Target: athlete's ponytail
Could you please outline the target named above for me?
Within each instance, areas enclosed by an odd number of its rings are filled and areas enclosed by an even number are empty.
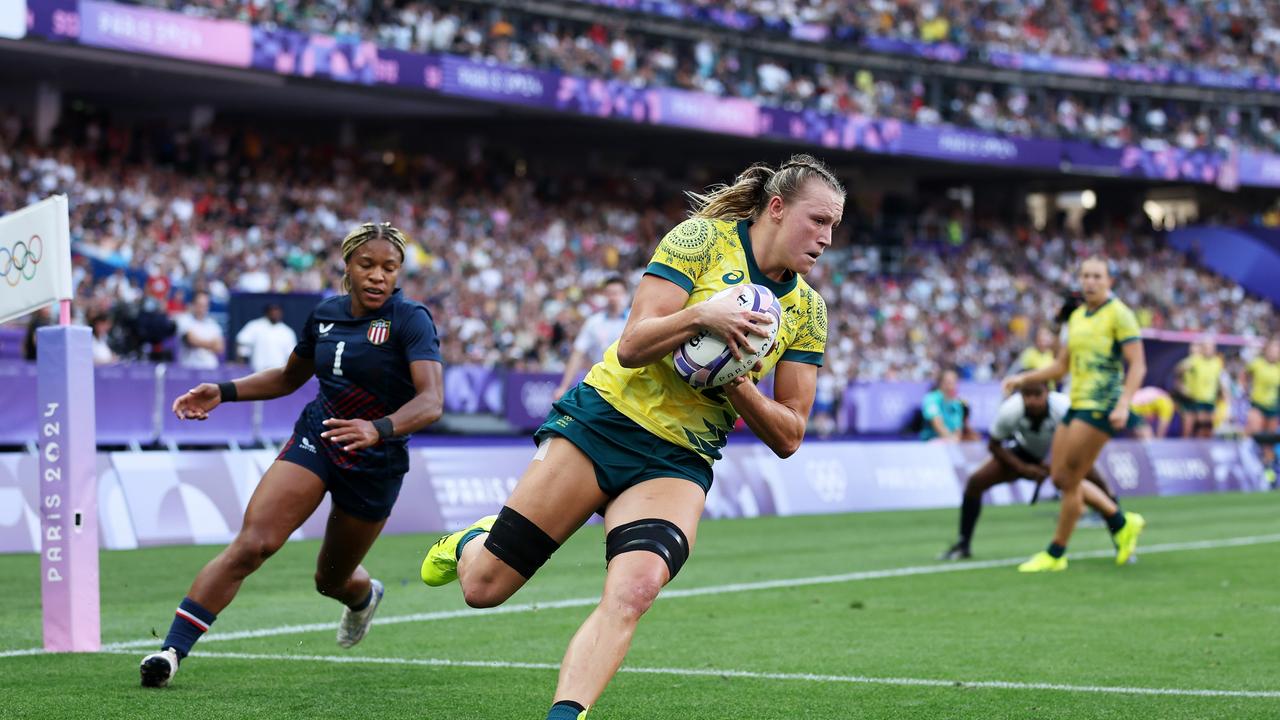
[[[733,221],[757,218],[774,196],[780,196],[785,201],[792,201],[809,180],[819,179],[844,198],[845,190],[832,172],[822,162],[807,154],[793,156],[776,170],[763,163],[754,164],[741,173],[731,185],[718,185],[710,187],[707,193],[685,192],[692,204],[691,217]]]

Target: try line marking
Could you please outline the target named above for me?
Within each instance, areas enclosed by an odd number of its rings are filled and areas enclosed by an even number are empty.
[[[1038,690],[1077,693],[1112,694],[1154,696],[1185,696],[1215,698],[1247,698],[1280,699],[1280,691],[1262,691],[1077,685],[1053,683],[997,681],[974,681],[801,673],[786,673],[704,668],[635,667],[623,665],[619,673],[780,681],[793,681],[832,684],[857,684],[924,687],[1014,690]],[[471,661],[430,658],[369,657],[347,656],[239,653],[240,652],[214,652],[198,654],[201,660],[208,658],[326,663],[498,669],[559,670],[559,664],[498,661]],[[106,651],[111,654],[137,655],[125,648]]]
[[[659,601],[683,598],[862,581],[889,578],[959,572],[1016,566],[1027,558],[1020,557],[953,563],[941,563],[829,575],[716,585],[697,588],[665,589],[659,596]],[[380,625],[480,617],[555,609],[596,606],[599,595],[535,603],[507,604],[494,608],[479,610],[468,608],[375,618],[374,625]],[[1248,546],[1280,542],[1280,533],[1229,538],[1140,546],[1140,554],[1146,555],[1195,550],[1205,550]],[[335,630],[336,622],[299,624],[220,633],[210,633],[201,639],[202,648],[212,642],[258,638]],[[157,637],[103,644],[102,651],[157,646]],[[1113,551],[1104,550],[1071,554],[1072,559],[1113,557]],[[0,658],[43,653],[41,648],[0,651]]]

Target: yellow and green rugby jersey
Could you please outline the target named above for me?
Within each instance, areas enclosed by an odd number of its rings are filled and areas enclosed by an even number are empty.
[[[696,218],[681,222],[662,239],[645,273],[669,280],[689,293],[685,308],[705,300],[722,289],[746,282],[767,286],[778,298],[782,308],[782,324],[775,345],[762,361],[762,370],[750,374],[756,382],[784,360],[821,366],[828,332],[824,299],[796,275],[781,283],[769,279],[757,268],[746,221],[736,222]],[[603,360],[592,368],[585,380],[614,408],[656,436],[698,453],[709,463],[717,459],[738,416],[720,388],[696,390],[677,375],[670,355],[643,368],[628,369],[619,365],[616,341],[606,352]]]
[[[1251,378],[1251,386],[1250,401],[1262,407],[1273,408],[1280,406],[1280,362],[1273,363],[1266,360],[1262,357],[1255,357],[1246,368]]]
[[[1188,358],[1188,365],[1183,374],[1183,384],[1188,397],[1195,402],[1212,404],[1216,402],[1220,385],[1220,379],[1223,368],[1223,359],[1219,356],[1208,358],[1196,355]]]
[[[1123,360],[1122,345],[1139,340],[1139,326],[1133,311],[1116,298],[1110,298],[1095,311],[1089,312],[1087,305],[1082,305],[1073,312],[1068,321],[1068,348],[1070,356],[1071,390],[1071,406],[1073,410],[1096,410],[1109,411],[1117,402],[1122,392],[1125,374]]]
[[[1019,359],[1019,364],[1022,371],[1032,371],[1039,370],[1052,364],[1055,360],[1055,354],[1051,351],[1042,351],[1033,346],[1024,350]]]

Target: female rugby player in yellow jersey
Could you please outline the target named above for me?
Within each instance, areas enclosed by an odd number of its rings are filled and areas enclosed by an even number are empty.
[[[1006,394],[1018,389],[1024,382],[1056,380],[1071,372],[1071,408],[1053,441],[1051,453],[1051,477],[1061,493],[1061,509],[1057,529],[1048,550],[1038,553],[1018,567],[1020,572],[1063,571],[1067,569],[1066,548],[1083,509],[1082,479],[1097,460],[1105,443],[1118,432],[1136,426],[1138,418],[1130,413],[1130,400],[1141,385],[1147,367],[1135,315],[1127,306],[1111,295],[1112,278],[1106,261],[1094,256],[1081,263],[1080,276],[1085,302],[1072,313],[1068,321],[1068,340],[1054,364],[1041,370],[1018,374],[1004,381]],[[1125,513],[1117,506],[1101,508],[1117,547],[1116,564],[1124,564],[1132,554],[1145,521],[1138,513]]]
[[[1017,363],[1021,371],[1035,371],[1051,365],[1054,361],[1056,356],[1054,350],[1057,340],[1052,330],[1046,326],[1041,326],[1036,331],[1034,345],[1025,349],[1019,357]]]
[[[1230,393],[1223,374],[1224,362],[1213,340],[1205,339],[1192,344],[1190,354],[1177,364],[1175,370],[1180,386],[1179,390],[1185,399],[1183,410],[1183,437],[1213,437],[1215,409],[1220,398],[1228,397]]]
[[[1251,406],[1248,415],[1246,431],[1251,436],[1265,433],[1274,435],[1280,432],[1280,337],[1268,342],[1262,355],[1253,359],[1246,368]],[[1262,459],[1267,475],[1268,485],[1276,485],[1276,452],[1274,444],[1262,445]]]
[[[832,229],[841,220],[846,192],[832,173],[815,158],[799,154],[776,170],[758,164],[706,195],[690,193],[694,212],[663,238],[638,286],[625,330],[583,381],[560,398],[535,437],[539,449],[500,513],[440,540],[429,550],[421,570],[424,583],[435,587],[459,579],[466,602],[473,607],[493,607],[505,601],[597,510],[604,516],[607,570],[601,602],[573,637],[563,660],[549,720],[578,719],[603,691],[627,653],[637,622],[689,556],[712,479],[711,468],[738,416],[781,458],[793,454],[803,439],[825,346],[827,323],[824,301],[803,279],[832,241]],[[753,381],[776,368],[774,400],[766,397],[745,377],[719,389],[696,390],[676,374],[670,355],[685,342],[705,329],[725,339],[736,356],[750,334],[761,335],[770,316],[741,309],[732,299],[703,302],[720,290],[746,281],[771,288],[783,307],[783,322],[774,348],[750,374]]]

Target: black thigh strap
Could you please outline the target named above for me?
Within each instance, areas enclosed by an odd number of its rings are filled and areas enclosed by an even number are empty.
[[[687,538],[679,527],[667,520],[657,518],[637,520],[617,527],[608,533],[606,540],[606,562],[610,561],[619,554],[635,551],[646,551],[654,553],[663,559],[668,566],[670,578],[674,578],[689,556],[689,548]]]
[[[484,545],[493,555],[511,567],[527,579],[531,578],[559,547],[558,543],[534,523],[509,507],[504,506],[500,511],[493,527],[487,536]]]

